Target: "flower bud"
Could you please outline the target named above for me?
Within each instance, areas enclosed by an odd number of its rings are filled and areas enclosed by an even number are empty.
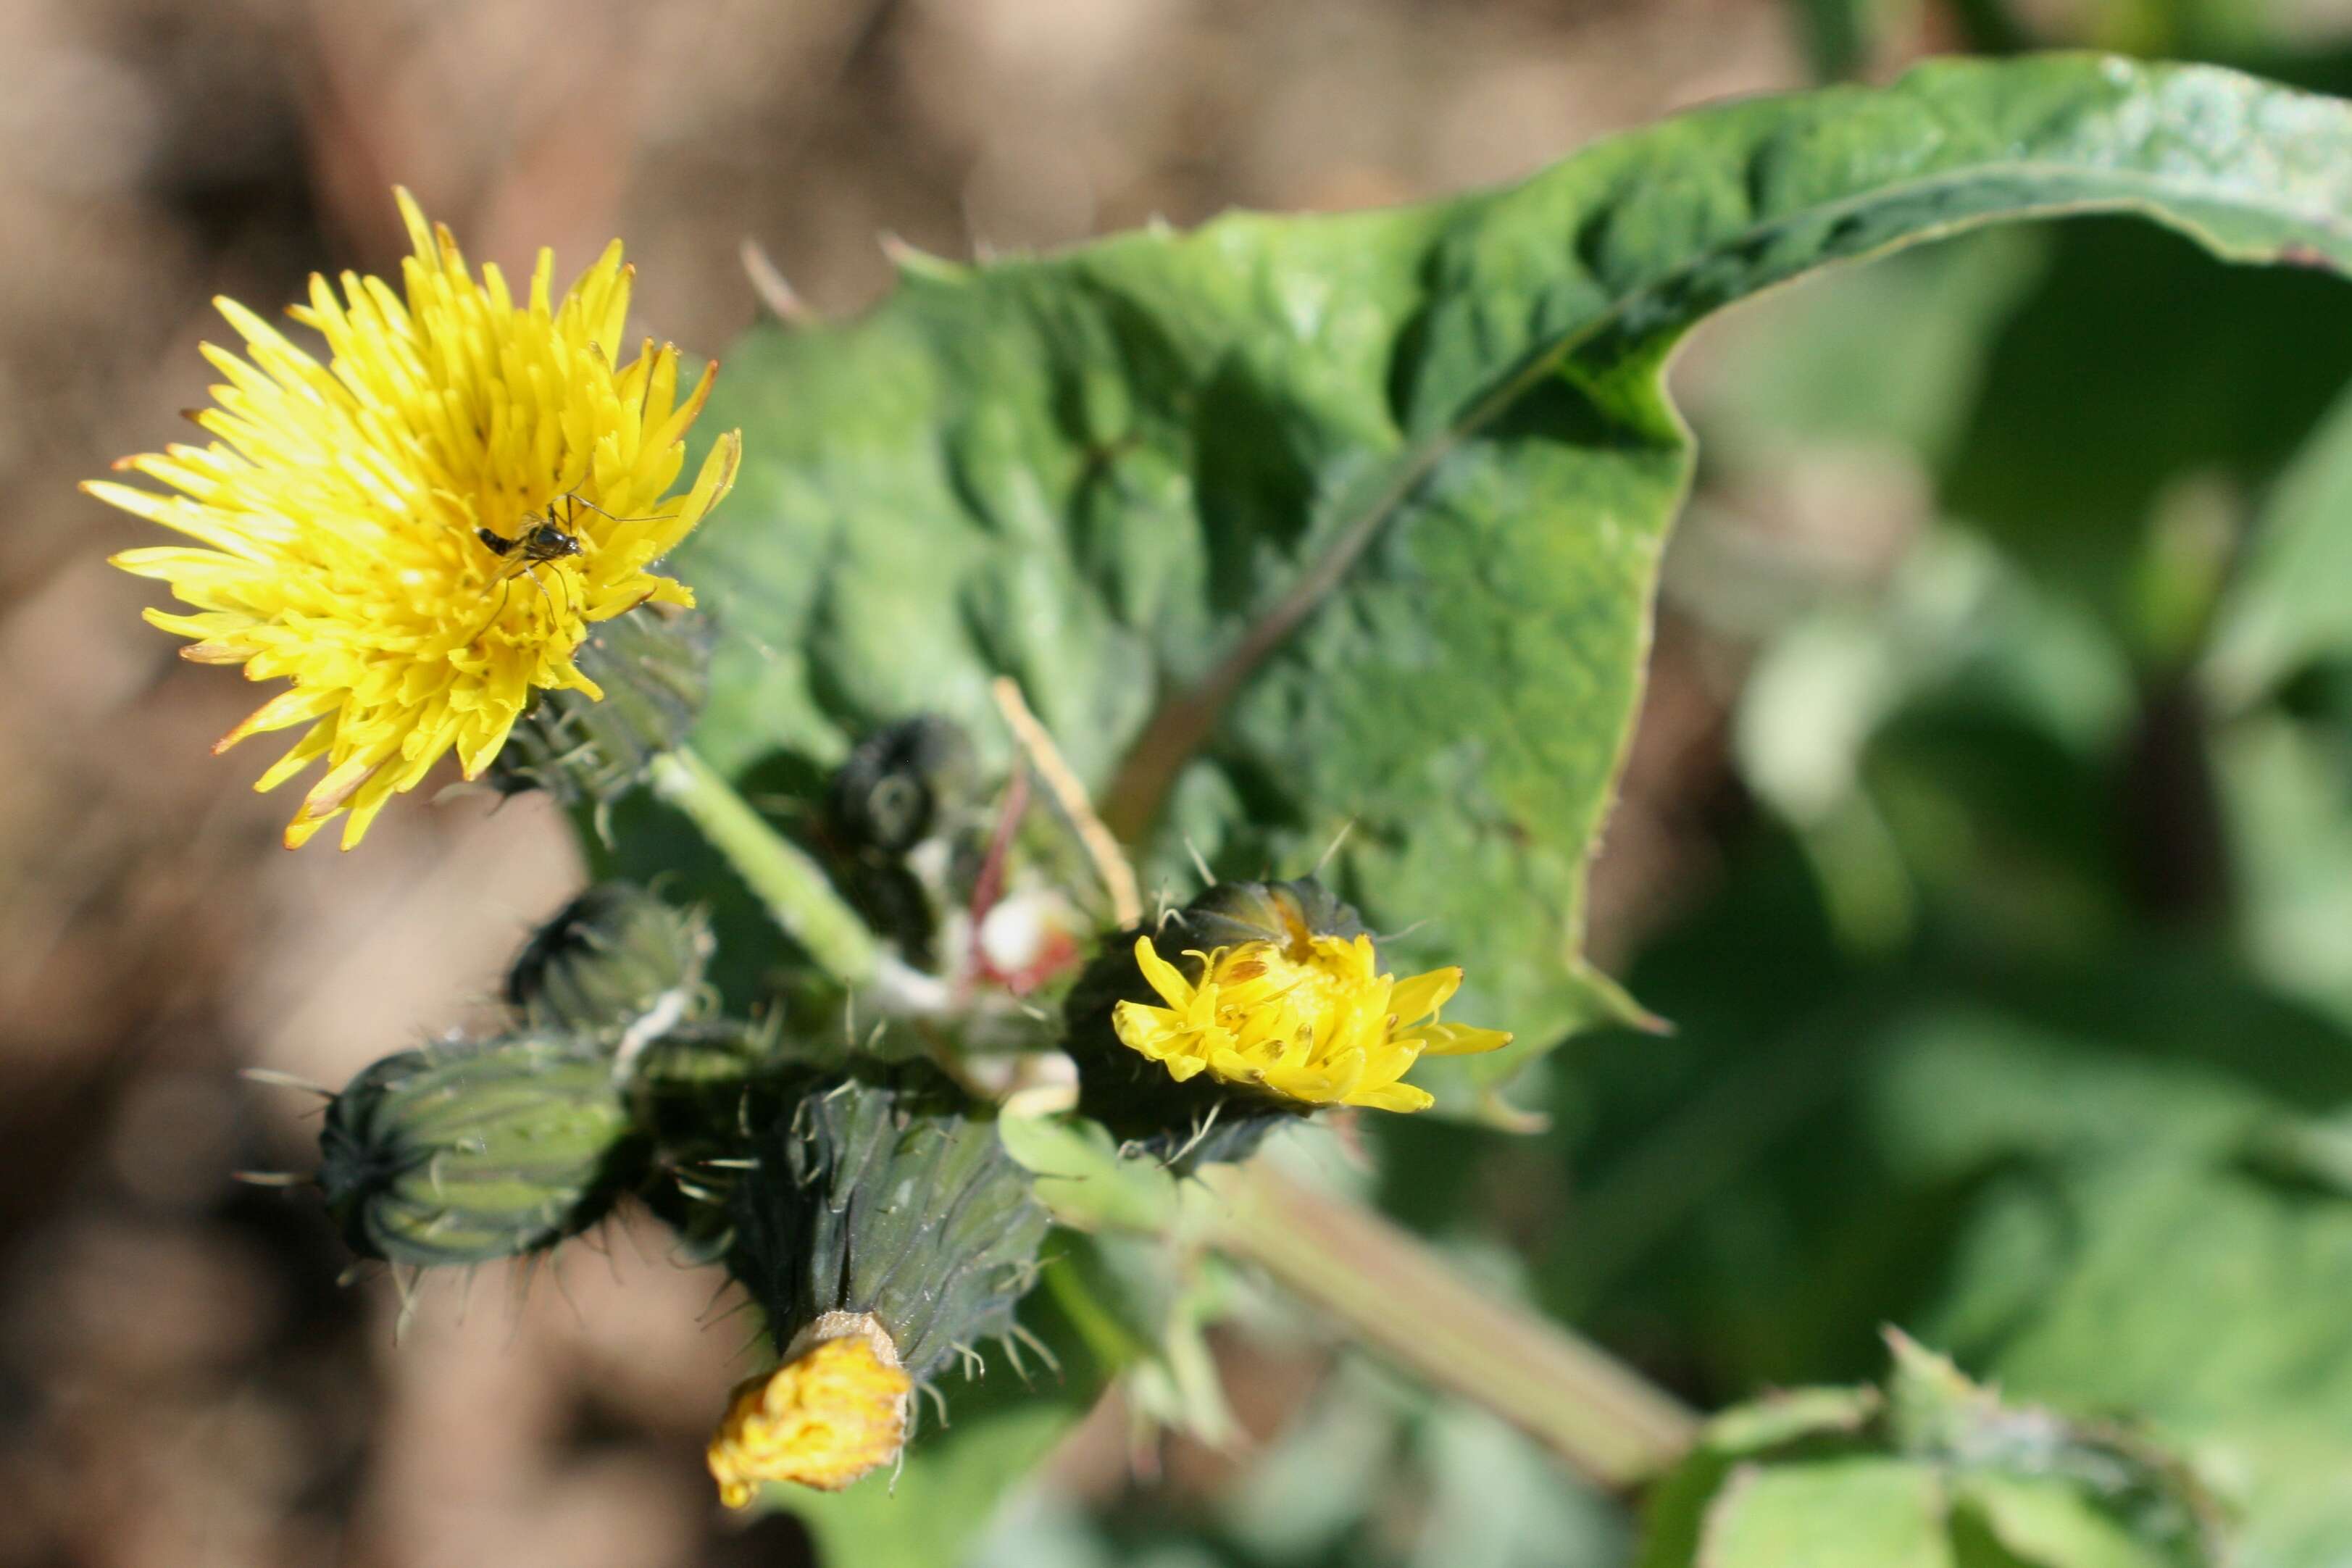
[[[414,1265],[471,1264],[546,1247],[601,1219],[635,1164],[639,1153],[608,1057],[560,1036],[522,1035],[478,1045],[454,1045],[396,1053],[364,1070],[330,1104],[321,1135],[320,1186],[350,1247],[362,1256]]]
[[[978,808],[979,783],[975,753],[962,727],[940,716],[920,715],[885,726],[862,740],[826,784],[824,800],[825,833],[844,889],[871,927],[897,945],[900,957],[917,971],[930,972],[940,965],[941,927],[968,889],[984,848],[984,825]]]
[[[659,604],[650,604],[592,626],[572,660],[601,695],[564,689],[544,689],[517,721],[491,771],[491,782],[504,795],[542,788],[566,806],[608,805],[642,783],[652,758],[683,742],[706,701],[712,635],[706,616]]]
[[[739,1384],[707,1450],[707,1461],[726,1507],[748,1507],[761,1481],[790,1481],[821,1490],[839,1490],[898,1457],[906,1440],[912,1381],[899,1362],[895,1344],[870,1314],[829,1313],[802,1332],[781,1365]]]
[[[1031,1177],[1003,1148],[994,1121],[933,1069],[916,1064],[814,1086],[755,1139],[752,1167],[736,1179],[728,1205],[734,1229],[729,1266],[765,1311],[770,1333],[785,1353],[782,1370],[740,1389],[712,1449],[712,1468],[725,1489],[756,1474],[825,1485],[793,1469],[848,1479],[896,1456],[904,1424],[890,1434],[876,1411],[890,1371],[914,1384],[982,1340],[1013,1335],[1015,1306],[1034,1283],[1048,1215],[1033,1193]],[[843,1349],[800,1374],[793,1372],[813,1343],[841,1339],[851,1323],[872,1354],[870,1363]],[[784,1429],[835,1436],[776,1437]],[[746,1425],[754,1414],[771,1426]]]
[[[614,881],[591,887],[574,899],[528,940],[508,971],[504,997],[523,1027],[607,1043],[625,1058],[685,1019],[699,988],[712,943],[707,923],[698,911],[678,911],[634,884]]]
[[[953,826],[955,818],[971,809],[978,786],[977,761],[970,739],[961,726],[944,717],[924,714],[883,727],[859,743],[828,783],[825,801],[827,822],[837,840],[848,846],[898,856]]]

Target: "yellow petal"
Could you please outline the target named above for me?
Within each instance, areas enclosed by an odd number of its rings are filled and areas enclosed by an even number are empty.
[[[273,697],[220,739],[214,746],[215,754],[222,753],[252,734],[288,728],[316,718],[340,705],[337,694],[310,692],[296,688]]]
[[[1409,1026],[1437,1012],[1459,989],[1465,973],[1459,966],[1450,966],[1420,974],[1397,983],[1388,1005],[1400,1023]]]
[[[1161,959],[1149,936],[1137,938],[1133,952],[1136,961],[1145,980],[1171,1007],[1181,1011],[1193,999],[1194,987],[1177,968]]]
[[[1426,1110],[1434,1104],[1434,1099],[1427,1092],[1409,1084],[1395,1082],[1359,1091],[1349,1102],[1360,1107],[1407,1113]]]
[[[1514,1037],[1510,1032],[1447,1024],[1425,1025],[1399,1039],[1419,1038],[1424,1054],[1441,1056],[1476,1054],[1496,1050],[1510,1043]]]

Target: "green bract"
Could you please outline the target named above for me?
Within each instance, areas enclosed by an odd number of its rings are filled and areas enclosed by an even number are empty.
[[[625,1052],[672,1028],[685,1018],[699,989],[711,940],[699,912],[675,910],[655,896],[629,883],[603,883],[581,893],[533,934],[509,967],[504,988],[507,1002],[523,1026],[603,1040]]]
[[[1048,1215],[1033,1193],[1030,1173],[1007,1154],[993,1121],[932,1070],[919,1065],[815,1084],[769,1125],[752,1145],[753,1166],[738,1179],[727,1204],[735,1232],[730,1265],[764,1310],[772,1337],[780,1349],[826,1312],[870,1313],[893,1340],[902,1364],[918,1380],[931,1376],[953,1353],[1013,1333],[1013,1308],[1034,1281]]]
[[[504,794],[543,789],[567,805],[605,806],[643,783],[652,758],[677,743],[693,725],[706,698],[711,631],[704,616],[662,605],[647,605],[593,626],[573,661],[604,692],[601,701],[572,690],[543,689],[516,723],[492,768],[492,782]]]
[[[543,1248],[595,1223],[633,1172],[638,1152],[609,1058],[587,1043],[559,1036],[522,1035],[482,1044],[457,1044],[400,1053],[373,1064],[332,1099],[320,1136],[320,1184],[349,1245],[362,1256],[415,1265],[473,1264]]]

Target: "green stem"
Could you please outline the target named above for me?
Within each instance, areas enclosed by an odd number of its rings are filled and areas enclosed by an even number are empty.
[[[715,769],[688,749],[681,747],[654,759],[650,777],[654,794],[688,816],[761,900],[778,924],[841,984],[856,987],[872,979],[880,962],[880,949],[864,921],[834,889],[824,873],[806,854],[776,832]]]
[[[1255,1162],[1247,1165],[1213,1167],[1200,1178],[1223,1201],[1209,1238],[1223,1250],[1255,1263],[1290,1290],[1343,1321],[1355,1334],[1430,1383],[1515,1424],[1589,1479],[1615,1489],[1652,1479],[1683,1455],[1695,1440],[1698,1420],[1678,1402],[1603,1352],[1562,1329],[1472,1287],[1414,1237],[1359,1206],[1321,1195]]]

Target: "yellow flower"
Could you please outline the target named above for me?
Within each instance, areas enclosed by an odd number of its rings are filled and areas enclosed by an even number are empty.
[[[1402,1111],[1423,1110],[1433,1102],[1429,1093],[1399,1080],[1423,1054],[1469,1054],[1499,1048],[1512,1037],[1505,1032],[1440,1023],[1436,1015],[1462,984],[1460,967],[1441,968],[1400,982],[1377,971],[1374,947],[1369,937],[1345,938],[1301,931],[1286,942],[1254,942],[1184,955],[1197,962],[1197,981],[1160,957],[1149,936],[1138,938],[1134,952],[1143,974],[1166,1007],[1121,1001],[1114,1011],[1114,1030],[1126,1045],[1164,1066],[1179,1083],[1205,1071],[1216,1079],[1312,1105],[1344,1104]]]
[[[680,402],[677,350],[646,342],[634,362],[617,364],[633,279],[616,240],[559,301],[551,297],[552,254],[541,251],[521,302],[494,265],[473,274],[446,228],[430,227],[405,191],[396,193],[415,251],[403,265],[404,299],[377,278],[343,274],[341,296],[320,276],[291,317],[325,338],[324,364],[234,300],[215,302],[246,345],[245,358],[207,343],[202,352],[226,380],[194,420],[216,439],[120,461],[178,494],[94,481],[89,493],[196,542],[126,551],[113,558],[126,571],[166,582],[194,614],[146,611],[151,623],[196,640],[182,653],[196,662],[242,665],[248,679],[292,681],[220,741],[216,752],[256,732],[308,727],[256,787],[268,791],[324,757],[327,764],[284,834],[291,848],[341,815],[343,848],[354,847],[390,795],[413,789],[454,749],[468,779],[489,765],[536,688],[598,691],[572,662],[588,627],[650,601],[691,605],[690,591],[647,568],[683,539],[731,485],[740,438],[722,436],[687,492],[669,494],[684,462],[683,437],[709,395],[712,365]]]
[[[747,1507],[761,1481],[789,1480],[822,1490],[839,1490],[897,1457],[904,1446],[909,1380],[888,1336],[868,1314],[827,1313],[815,1328],[833,1331],[772,1372],[748,1380],[734,1390],[725,1415],[707,1450],[707,1461],[726,1507]]]

